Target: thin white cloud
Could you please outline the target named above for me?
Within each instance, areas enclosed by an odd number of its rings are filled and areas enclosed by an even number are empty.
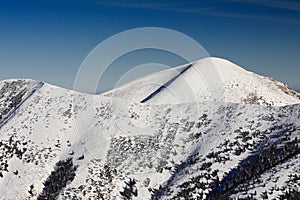
[[[199,5],[199,2],[189,1],[176,2],[172,1],[164,1],[163,3],[159,3],[150,1],[142,1],[144,2],[136,1],[117,0],[105,1],[97,1],[91,0],[86,2],[97,5],[117,7],[130,8],[164,11],[183,13],[197,14],[215,16],[232,18],[247,19],[263,20],[280,22],[287,23],[299,24],[300,20],[291,18],[272,16],[265,13],[255,13],[257,14],[246,13],[240,10],[232,11],[228,11],[223,9],[218,3],[218,1],[202,1],[207,3],[205,4]],[[223,4],[227,2],[250,4],[267,7],[279,8],[287,10],[300,10],[300,3],[293,1],[285,1],[275,0],[271,1],[267,0],[263,1],[257,0],[226,0]]]
[[[287,10],[296,11],[300,11],[300,1],[298,0],[295,1],[291,0],[228,0],[226,1],[235,2],[244,3],[257,5],[266,7],[277,8]]]

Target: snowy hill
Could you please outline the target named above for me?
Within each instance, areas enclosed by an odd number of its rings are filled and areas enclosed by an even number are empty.
[[[155,104],[173,104],[193,102],[213,101],[214,100],[237,103],[250,103],[279,106],[286,105],[295,104],[300,102],[300,95],[290,89],[285,85],[270,78],[265,77],[249,72],[229,61],[222,59],[213,57],[204,59],[185,65],[152,74],[105,93],[102,95],[116,97],[139,102],[145,102]]]
[[[0,82],[0,108],[1,112],[0,141],[0,199],[156,199],[231,199],[252,197],[258,199],[268,196],[269,198],[296,199],[299,194],[300,177],[299,164],[300,120],[300,105],[296,94],[279,83],[248,72],[224,60],[211,59],[215,62],[226,63],[220,76],[225,83],[225,101],[211,101],[208,92],[206,101],[199,98],[197,102],[188,102],[175,105],[173,100],[168,103],[168,92],[163,88],[151,96],[158,86],[148,85],[148,90],[137,90],[137,101],[147,100],[143,103],[128,101],[132,90],[154,77],[176,90],[175,85],[179,87],[184,77],[188,77],[188,84],[198,83],[198,79],[192,76],[192,67],[176,68],[181,72],[167,71],[146,77],[115,90],[113,94],[121,98],[93,95],[79,93],[32,80],[9,80]],[[243,100],[252,91],[261,92],[262,100],[253,101]],[[238,83],[241,88],[237,86],[232,88],[229,83]],[[201,60],[192,66],[197,66],[207,60]],[[195,86],[194,90],[201,93],[202,89]],[[234,90],[233,97],[229,95],[230,90]],[[271,106],[272,102],[276,105],[285,106]]]

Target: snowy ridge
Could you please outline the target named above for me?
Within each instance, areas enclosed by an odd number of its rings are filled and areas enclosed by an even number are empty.
[[[281,106],[286,105],[295,104],[300,102],[300,98],[299,94],[290,89],[285,85],[269,78],[257,75],[247,71],[233,63],[224,59],[211,57],[202,59],[190,64],[193,65],[184,74],[180,75],[180,71],[184,66],[151,74],[145,77],[105,93],[102,95],[116,97],[139,102],[155,91],[160,87],[175,77],[178,77],[162,91],[155,94],[157,95],[146,103],[159,104],[173,104],[193,102],[198,102],[218,100],[236,103],[250,103]],[[222,96],[215,96],[219,94]]]
[[[22,105],[15,111],[13,117],[0,129],[0,199],[104,199],[228,199],[249,198],[260,199],[267,196],[271,198],[296,199],[299,192],[300,177],[299,171],[300,106],[292,92],[284,93],[269,79],[248,72],[229,64],[226,69],[233,67],[227,78],[232,77],[231,83],[239,82],[243,89],[235,88],[236,92],[246,90],[241,96],[252,90],[255,85],[246,85],[256,80],[255,84],[267,84],[261,92],[264,100],[280,104],[279,98],[282,104],[294,104],[282,106],[272,106],[261,101],[244,101],[240,103],[217,101],[202,101],[177,104],[162,104],[165,100],[158,103],[158,99],[168,97],[165,88],[152,96],[147,103],[129,102],[123,99],[128,93],[127,88],[132,88],[144,82],[145,78],[116,90],[123,98],[84,94],[45,84],[41,88],[38,82],[23,80],[6,81],[0,82],[1,98],[1,113],[8,108],[13,99],[21,99]],[[164,84],[173,79],[169,86],[173,87],[181,82],[182,76],[191,78],[192,66],[175,79],[177,72],[164,71],[156,76]],[[143,90],[138,96],[140,100],[152,94]],[[233,79],[240,75],[247,76],[247,82]],[[159,89],[158,85],[151,85],[153,91]],[[22,98],[15,98],[22,90],[21,94]],[[178,71],[186,69],[187,64]]]

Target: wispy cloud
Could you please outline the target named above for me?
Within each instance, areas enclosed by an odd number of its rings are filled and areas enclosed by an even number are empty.
[[[259,12],[252,13],[239,8],[237,5],[247,5],[247,4],[256,6],[273,8],[277,8],[289,11],[289,10],[296,11],[300,11],[300,2],[288,0],[287,1],[273,0],[272,1],[268,0],[263,1],[257,0],[228,0],[220,2],[221,1],[213,0],[209,1],[205,0],[198,2],[193,1],[189,0],[185,1],[166,1],[157,3],[152,1],[131,1],[121,0],[101,1],[97,1],[91,0],[87,2],[98,5],[127,8],[152,10],[173,12],[205,15],[231,18],[246,19],[251,19],[269,21],[276,21],[276,22],[300,24],[299,20],[292,17],[285,17],[274,14]]]
[[[296,11],[300,11],[300,1],[298,0],[295,1],[291,0],[228,0],[226,1],[234,2],[245,3],[250,4],[267,7],[273,8],[277,8],[287,10]]]
[[[209,6],[202,6],[198,5],[191,1],[185,1],[181,2],[173,1],[164,1],[163,3],[159,3],[150,1],[142,1],[144,2],[138,1],[115,0],[109,1],[95,1],[91,0],[90,3],[92,3],[100,5],[117,7],[132,8],[136,8],[154,10],[168,11],[189,13],[199,13],[206,10],[214,8],[215,7]]]

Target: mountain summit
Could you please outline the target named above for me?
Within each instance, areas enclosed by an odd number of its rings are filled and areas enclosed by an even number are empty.
[[[261,76],[245,70],[237,65],[225,59],[210,57],[212,58],[205,58],[195,62],[181,66],[158,72],[152,74],[134,81],[105,93],[102,95],[128,99],[139,102],[145,102],[155,104],[173,104],[193,102],[216,101],[221,101],[237,103],[246,103],[270,105],[275,105],[279,106],[284,105],[295,104],[300,102],[300,95],[290,89],[284,84],[267,77]]]

